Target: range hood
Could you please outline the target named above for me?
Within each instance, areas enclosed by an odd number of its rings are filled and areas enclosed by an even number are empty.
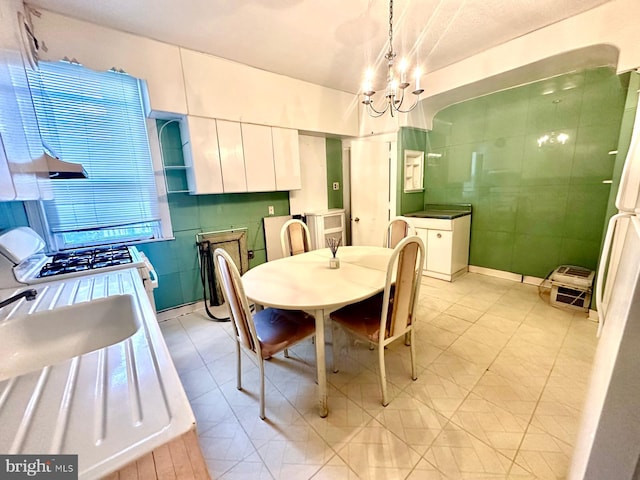
[[[84,179],[88,178],[88,174],[81,164],[64,161],[59,159],[60,158],[53,157],[46,153],[42,153],[47,166],[49,177],[51,179]]]

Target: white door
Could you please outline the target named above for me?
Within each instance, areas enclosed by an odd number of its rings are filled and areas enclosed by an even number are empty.
[[[390,149],[391,143],[365,140],[351,141],[351,175],[351,237],[353,245],[364,246],[382,246],[384,231],[390,217]]]

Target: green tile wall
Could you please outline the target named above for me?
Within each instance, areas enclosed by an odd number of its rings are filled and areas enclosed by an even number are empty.
[[[24,205],[24,203],[20,201],[14,201],[10,202],[0,202],[0,232],[13,228],[21,226],[28,226],[28,221]]]
[[[327,182],[328,202],[328,208],[343,208],[343,187],[342,164],[342,142],[338,139],[327,138],[326,143]],[[338,182],[340,187],[338,190],[333,190],[333,182]]]
[[[469,264],[543,278],[559,264],[576,264],[595,270],[599,254],[602,232],[611,186],[601,181],[611,179],[616,158],[607,152],[617,149],[627,90],[628,76],[618,76],[610,68],[598,68],[560,76],[452,105],[436,114],[432,130],[426,133],[426,152],[442,154],[440,158],[427,158],[426,162],[424,203],[471,203],[474,207]],[[538,147],[537,138],[552,132],[569,134],[567,143]],[[413,148],[420,143],[413,129],[402,128],[399,148]],[[417,210],[416,205],[403,195],[400,213]]]
[[[186,193],[172,193],[168,195],[171,218],[175,240],[151,243],[139,245],[139,249],[147,255],[159,274],[159,287],[154,293],[158,311],[202,300],[202,289],[195,237],[196,233],[237,228],[247,228],[248,236],[248,249],[253,251],[255,256],[250,261],[250,267],[266,261],[263,225],[262,220],[268,213],[268,206],[274,205],[275,215],[289,215],[289,201],[288,192],[268,192],[266,193],[248,193],[205,195],[190,195]],[[178,123],[167,124],[162,133],[162,142],[165,165],[179,166],[184,164]],[[185,172],[181,170],[171,170],[173,184],[169,186],[179,190],[186,186]]]

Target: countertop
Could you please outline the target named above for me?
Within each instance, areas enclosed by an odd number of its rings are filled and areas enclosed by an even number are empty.
[[[36,300],[29,302],[22,300],[0,310],[0,327],[5,319],[15,315],[44,311],[108,296],[127,294],[132,296],[135,313],[142,320],[140,328],[130,337],[120,342],[29,373],[0,382],[0,452],[7,454],[78,454],[79,477],[83,479],[99,478],[117,470],[128,463],[194,428],[195,418],[170,356],[137,270],[131,268],[35,285],[38,292]],[[8,297],[19,290],[1,290],[0,298]]]
[[[403,214],[404,217],[423,218],[446,219],[450,220],[468,215],[471,215],[472,211],[471,204],[426,204],[424,210]]]

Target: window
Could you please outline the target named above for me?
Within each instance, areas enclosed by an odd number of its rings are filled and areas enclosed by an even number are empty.
[[[28,71],[28,78],[43,143],[50,153],[66,161],[82,164],[89,175],[87,179],[57,179],[50,181],[54,199],[38,202],[44,231],[53,250],[104,244],[163,238],[162,221],[163,215],[168,221],[167,204],[159,201],[142,100],[142,81],[123,73],[93,71],[76,64],[41,62],[38,71]]]

